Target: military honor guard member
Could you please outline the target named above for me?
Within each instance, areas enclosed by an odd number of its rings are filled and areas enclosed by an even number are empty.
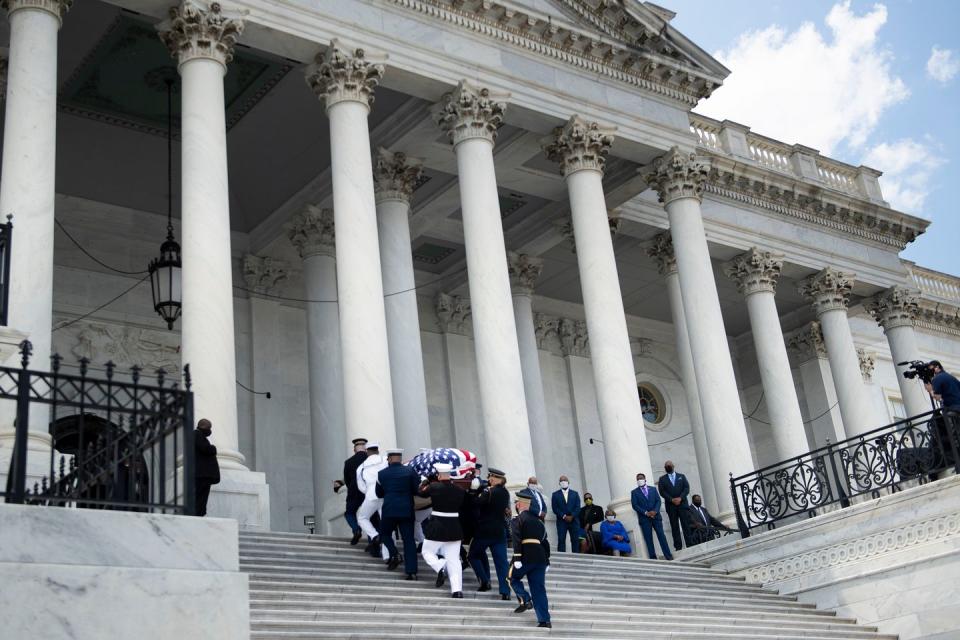
[[[358,524],[371,541],[372,546],[367,548],[374,554],[379,546],[379,531],[371,520],[379,511],[382,505],[382,499],[377,496],[376,489],[377,478],[380,470],[387,466],[386,461],[379,455],[379,443],[367,443],[366,448],[367,456],[358,469],[356,476],[357,487],[364,495],[364,499],[357,513]],[[386,550],[382,550],[382,559],[387,560]]]
[[[362,534],[357,518],[357,512],[364,500],[364,493],[357,488],[357,470],[367,457],[366,448],[368,440],[364,438],[354,438],[352,442],[354,454],[344,462],[343,473],[343,480],[334,481],[334,491],[338,493],[341,487],[347,486],[345,519],[352,532],[351,545],[356,545]]]
[[[438,478],[435,482],[420,485],[420,495],[431,498],[432,512],[430,518],[423,525],[425,539],[422,545],[422,555],[430,567],[437,572],[436,586],[441,587],[449,578],[452,598],[463,598],[462,587],[462,568],[460,556],[463,534],[459,518],[459,513],[466,497],[466,491],[451,482],[452,464],[438,463],[433,466]]]
[[[498,580],[498,588],[502,600],[511,600],[510,589],[508,582],[508,568],[505,521],[510,509],[510,495],[505,487],[506,479],[504,472],[491,467],[488,471],[488,483],[473,500],[477,508],[475,532],[469,549],[468,558],[471,566],[480,583],[479,592],[491,591],[491,577],[487,549],[491,552]]]
[[[531,502],[535,499],[533,493],[528,489],[523,489],[516,494],[515,506],[518,514],[511,522],[511,531],[514,552],[510,574],[510,583],[520,602],[514,613],[521,613],[532,608],[536,613],[539,627],[551,628],[545,580],[549,564],[550,550],[544,523],[530,511]],[[529,595],[522,582],[526,576],[530,588]]]
[[[393,539],[394,531],[399,530],[404,549],[404,565],[407,580],[415,580],[418,566],[416,544],[414,537],[414,497],[419,490],[420,480],[419,474],[410,467],[402,464],[403,451],[399,449],[387,450],[387,467],[379,471],[376,486],[376,495],[384,500],[381,509],[380,539],[388,554],[387,568],[392,571],[400,564],[400,558]]]

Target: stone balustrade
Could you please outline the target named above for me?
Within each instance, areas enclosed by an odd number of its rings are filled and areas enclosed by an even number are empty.
[[[925,297],[955,305],[960,306],[960,278],[920,267],[913,264],[910,268],[912,278],[916,286]]]

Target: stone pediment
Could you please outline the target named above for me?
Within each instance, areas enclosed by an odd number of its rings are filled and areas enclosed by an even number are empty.
[[[719,86],[729,73],[726,68],[668,24],[674,13],[653,4],[636,0],[392,0],[397,4],[452,24],[564,62],[693,106]]]

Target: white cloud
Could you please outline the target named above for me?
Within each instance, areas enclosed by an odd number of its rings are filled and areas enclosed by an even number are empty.
[[[914,214],[922,214],[925,201],[931,190],[930,182],[933,174],[945,161],[942,157],[938,156],[931,145],[920,142],[910,138],[905,138],[892,143],[881,143],[869,149],[864,158],[863,164],[881,170],[885,173],[880,179],[884,197],[895,209]]]
[[[931,54],[926,64],[927,75],[942,84],[946,84],[956,76],[960,70],[960,59],[956,56],[954,51],[934,46],[931,51]]]
[[[863,15],[854,15],[848,1],[832,6],[825,20],[830,32],[826,38],[813,23],[806,22],[791,33],[776,25],[742,34],[731,49],[713,54],[733,72],[712,97],[701,104],[697,111],[719,119],[731,119],[751,127],[755,132],[791,143],[797,142],[818,149],[827,155],[843,141],[852,147],[862,146],[886,109],[908,97],[909,92],[903,81],[891,71],[891,54],[877,43],[878,33],[887,20],[886,8],[879,4]]]

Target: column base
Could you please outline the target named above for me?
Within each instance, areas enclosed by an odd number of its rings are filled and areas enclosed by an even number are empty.
[[[259,530],[270,530],[270,501],[269,490],[264,473],[245,470],[221,468],[221,482],[211,488],[207,510],[208,516],[234,519],[241,528]]]
[[[50,457],[51,439],[49,435],[41,432],[30,432],[27,443],[27,461],[26,488],[31,491],[35,483],[40,484],[43,478],[50,475]],[[11,430],[0,431],[0,491],[5,489],[15,442],[15,433]],[[55,465],[55,472],[58,468],[60,454],[56,454]]]
[[[325,506],[320,517],[316,517],[316,533],[322,535],[341,536],[347,538],[351,536],[352,532],[344,517],[345,513],[345,505],[343,499],[339,500],[330,500]]]

